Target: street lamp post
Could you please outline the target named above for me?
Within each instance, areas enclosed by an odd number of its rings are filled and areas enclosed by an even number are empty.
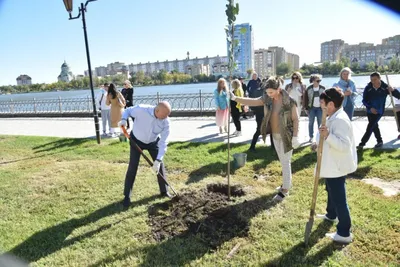
[[[85,42],[87,60],[89,75],[91,94],[92,98],[93,110],[93,114],[94,118],[96,135],[97,143],[100,144],[101,140],[100,136],[99,123],[98,115],[96,107],[93,84],[91,65],[90,58],[89,50],[87,33],[86,28],[86,22],[85,18],[86,8],[89,2],[97,1],[95,0],[87,0],[85,4],[81,3],[80,7],[79,8],[79,13],[76,17],[72,17],[73,5],[73,0],[63,0],[66,9],[69,14],[69,20],[78,19],[82,14],[82,19]]]

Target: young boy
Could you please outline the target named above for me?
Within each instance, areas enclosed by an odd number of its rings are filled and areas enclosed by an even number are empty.
[[[344,98],[342,91],[338,88],[329,88],[320,95],[320,102],[322,110],[326,107],[328,118],[325,126],[320,126],[318,138],[324,138],[321,165],[320,177],[325,179],[326,188],[328,195],[326,214],[320,214],[315,217],[335,222],[338,221],[337,228],[337,232],[325,234],[326,236],[338,242],[344,243],[348,243],[352,242],[352,236],[350,232],[351,224],[351,220],[346,197],[346,193],[345,180],[347,175],[354,172],[357,168],[357,156],[356,147],[352,125],[348,116],[345,112],[342,106]]]

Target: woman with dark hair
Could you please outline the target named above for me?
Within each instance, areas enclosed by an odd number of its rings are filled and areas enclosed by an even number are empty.
[[[318,74],[312,74],[310,77],[310,81],[311,85],[307,87],[306,91],[303,95],[303,106],[309,119],[309,126],[308,124],[309,132],[309,137],[310,137],[309,141],[312,143],[314,139],[314,123],[317,118],[318,129],[320,127],[322,120],[322,110],[320,104],[320,95],[324,92],[325,88],[324,86],[320,85],[321,81],[321,76]]]
[[[133,98],[134,90],[132,85],[130,81],[128,80],[127,79],[124,83],[124,87],[121,91],[121,93],[123,96],[126,102],[126,104],[125,109],[129,107],[133,106]],[[129,119],[128,117],[127,124],[127,128],[130,128],[130,124]]]
[[[271,134],[275,148],[280,162],[282,166],[283,184],[277,188],[278,192],[273,201],[281,201],[288,195],[292,183],[291,160],[293,149],[300,146],[298,139],[298,129],[299,123],[296,105],[297,105],[296,101],[290,97],[288,93],[282,89],[283,81],[280,77],[271,76],[266,82],[261,84],[261,88],[266,92],[263,96],[256,99],[237,97],[231,92],[231,100],[235,101],[238,103],[250,106],[264,106],[264,118],[261,127],[261,132],[264,142],[267,134]]]
[[[113,137],[117,137],[116,129],[118,129],[118,123],[121,119],[123,110],[126,104],[126,102],[122,94],[116,89],[115,85],[111,83],[108,89],[107,100],[106,104],[111,106],[110,117],[111,115],[111,136]]]

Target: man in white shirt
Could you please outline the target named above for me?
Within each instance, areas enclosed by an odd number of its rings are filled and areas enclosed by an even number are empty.
[[[337,232],[325,234],[326,236],[338,242],[344,243],[348,243],[352,242],[352,236],[350,232],[351,224],[350,214],[347,202],[345,180],[348,174],[357,170],[357,153],[352,124],[342,105],[344,98],[344,94],[340,88],[329,88],[320,95],[320,103],[322,108],[326,108],[328,116],[326,126],[321,126],[317,138],[324,138],[321,165],[320,177],[325,178],[326,190],[328,194],[326,214],[320,214],[315,217],[323,219],[328,221],[337,222]],[[317,149],[314,143],[313,148]]]
[[[103,130],[103,136],[106,136],[107,123],[108,125],[109,133],[111,136],[111,125],[110,110],[110,106],[106,105],[106,101],[108,92],[108,88],[109,84],[108,83],[104,83],[103,87],[99,94],[97,96],[96,100],[100,110],[101,110],[101,115]]]
[[[133,128],[130,134],[131,145],[130,150],[130,159],[125,181],[123,206],[128,207],[130,204],[130,197],[135,179],[140,158],[141,155],[132,142],[134,142],[143,150],[148,150],[154,162],[152,169],[156,172],[158,179],[159,187],[161,195],[171,198],[167,190],[167,186],[161,175],[166,179],[166,173],[164,165],[162,161],[167,149],[169,133],[170,133],[170,121],[168,117],[171,112],[171,107],[169,103],[164,101],[155,106],[141,104],[130,107],[125,110],[119,125],[126,127],[128,118],[130,117],[134,118],[134,123]]]

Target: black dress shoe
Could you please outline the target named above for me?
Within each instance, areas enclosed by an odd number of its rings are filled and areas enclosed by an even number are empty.
[[[161,192],[160,195],[162,197],[166,197],[172,199],[172,195],[170,194],[168,193],[170,192]]]
[[[127,208],[131,205],[131,201],[130,198],[125,197],[122,203],[125,208]]]

